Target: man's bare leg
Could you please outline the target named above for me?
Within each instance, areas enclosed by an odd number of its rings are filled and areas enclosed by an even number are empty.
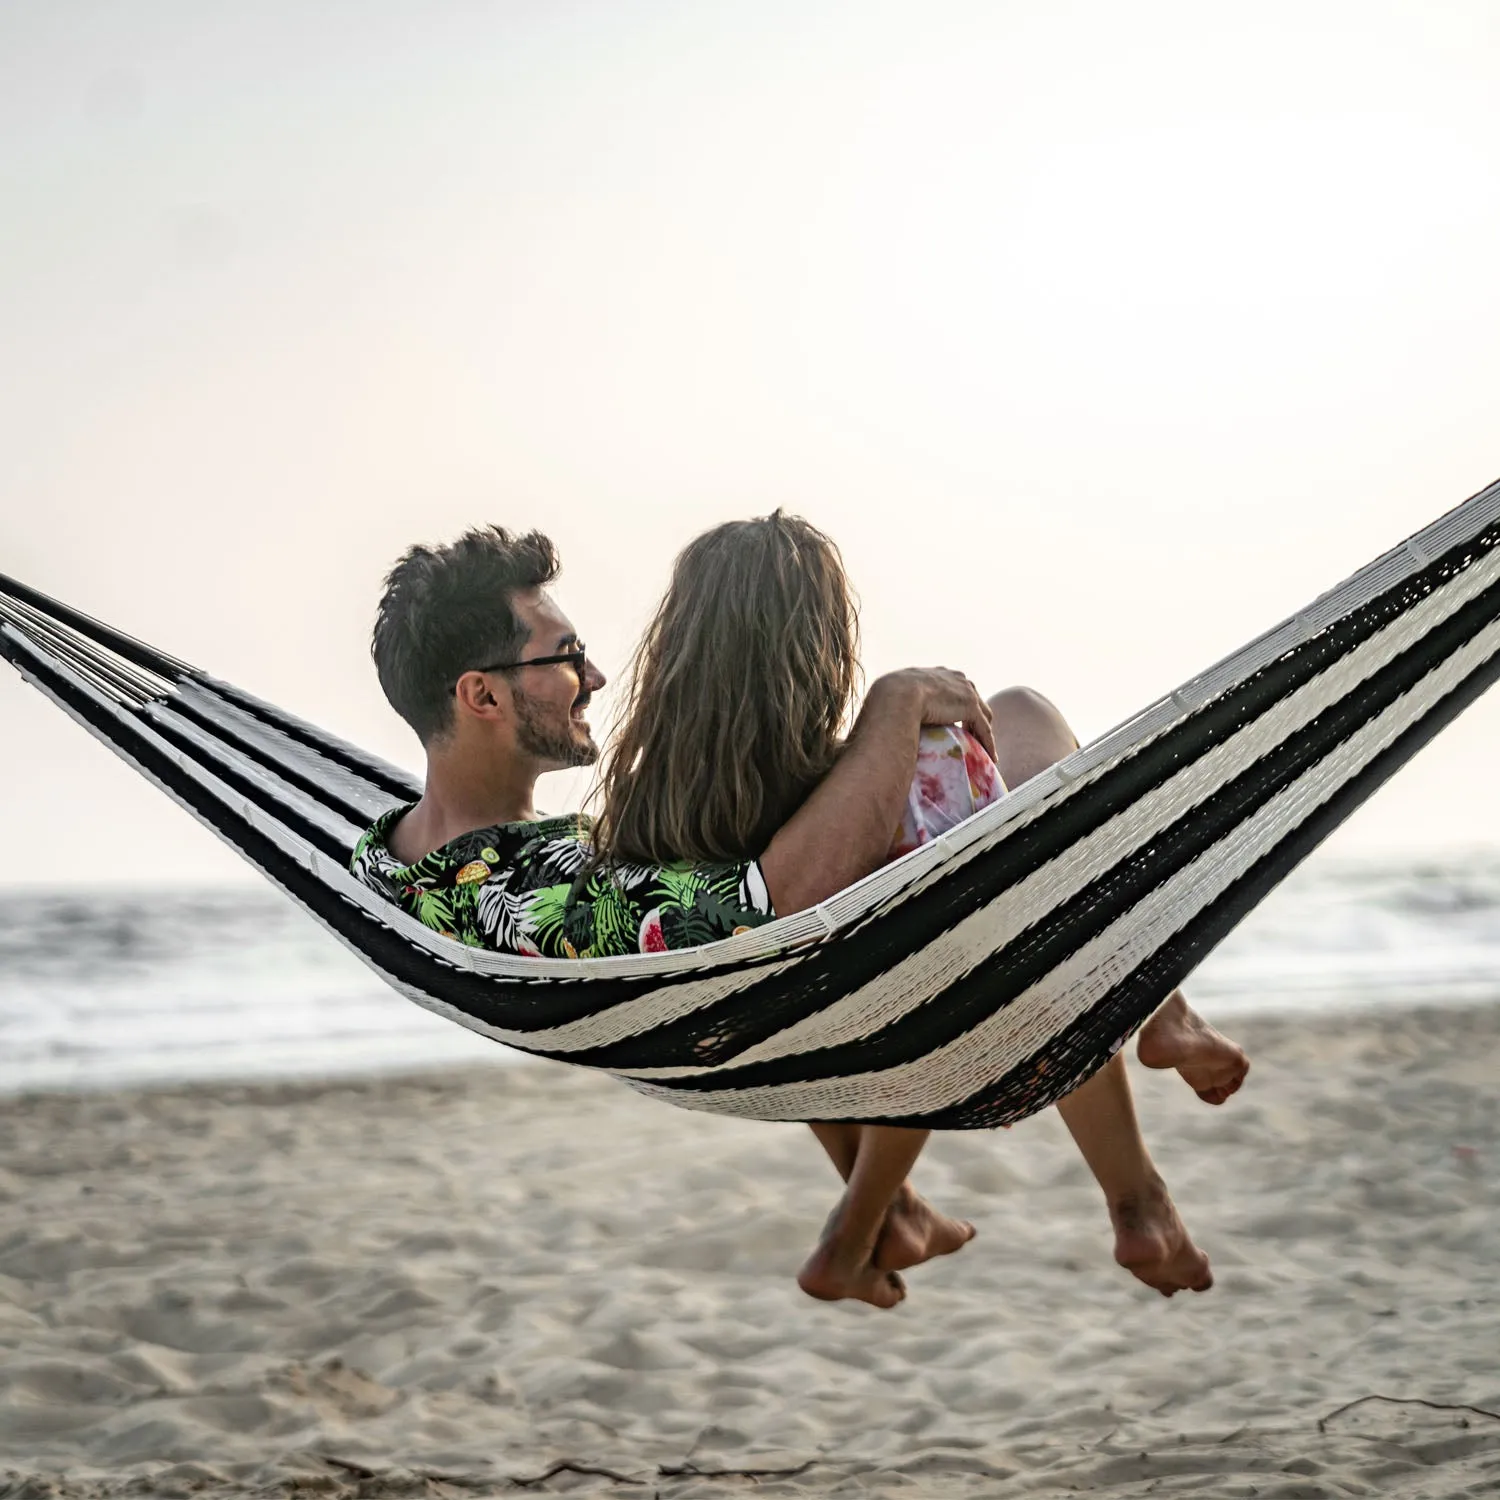
[[[862,1126],[857,1124],[812,1122],[809,1127],[843,1181],[847,1183],[852,1174],[859,1151]]]
[[[916,1192],[909,1181],[903,1181],[894,1193],[878,1234],[871,1262],[881,1271],[901,1271],[959,1249],[977,1234],[972,1224],[939,1213]],[[813,1123],[810,1127],[843,1180],[848,1183],[854,1171],[866,1127],[857,1124]],[[887,1137],[874,1136],[864,1148],[906,1150],[902,1132],[890,1132]]]
[[[1251,1067],[1246,1053],[1193,1010],[1179,989],[1142,1026],[1136,1052],[1143,1065],[1156,1069],[1174,1068],[1206,1103],[1222,1104],[1240,1088]],[[1007,788],[1016,788],[1076,748],[1078,742],[1061,714],[1045,697],[1028,688],[1011,688],[988,699],[994,721],[998,765]]]
[[[823,1300],[858,1299],[883,1308],[895,1307],[905,1296],[905,1284],[895,1270],[882,1270],[874,1265],[875,1247],[889,1209],[928,1137],[929,1131],[882,1126],[860,1127],[859,1144],[844,1194],[827,1223],[818,1244],[798,1275],[799,1286],[810,1295]]]

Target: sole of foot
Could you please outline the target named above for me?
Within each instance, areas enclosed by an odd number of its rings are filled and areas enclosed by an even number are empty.
[[[1241,1088],[1250,1069],[1250,1060],[1243,1050],[1192,1010],[1179,993],[1171,998],[1143,1027],[1137,1045],[1137,1056],[1144,1066],[1154,1069],[1175,1069],[1205,1103],[1221,1105]]]
[[[803,1267],[797,1278],[800,1289],[809,1296],[825,1301],[858,1300],[883,1309],[894,1308],[906,1298],[906,1288],[903,1280],[896,1272],[880,1270],[867,1263],[863,1266],[847,1269],[837,1266],[830,1257],[824,1257],[821,1246]]]

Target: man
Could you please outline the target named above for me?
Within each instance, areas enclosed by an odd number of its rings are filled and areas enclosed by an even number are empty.
[[[586,710],[605,680],[547,589],[559,572],[555,548],[537,532],[519,538],[495,527],[470,532],[449,546],[410,548],[387,577],[371,648],[384,691],[425,745],[428,772],[421,800],[383,816],[358,844],[352,866],[362,879],[426,923],[472,944],[531,955],[599,955],[695,945],[815,905],[883,863],[915,770],[918,735],[923,724],[962,723],[996,758],[1006,785],[1018,786],[1076,746],[1068,727],[1046,699],[1020,688],[983,700],[968,678],[947,669],[907,669],[872,684],[839,762],[755,861],[665,868],[590,868],[587,820],[539,817],[534,805],[535,780],[549,770],[593,763],[598,754]],[[812,1128],[849,1187],[798,1281],[811,1295],[893,1305],[905,1294],[898,1271],[966,1244],[973,1228],[931,1210],[905,1180],[927,1133],[893,1128],[818,1124]],[[1189,1238],[1139,1135],[1123,1060],[1118,1056],[1058,1106],[1110,1205],[1119,1262],[1163,1294],[1211,1286],[1207,1259]],[[1249,1065],[1242,1052],[1206,1024],[1175,993],[1143,1030],[1138,1054],[1151,1067],[1176,1067],[1206,1101],[1220,1103],[1238,1088]]]

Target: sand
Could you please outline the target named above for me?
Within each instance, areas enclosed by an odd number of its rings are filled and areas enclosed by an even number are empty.
[[[610,1082],[547,1064],[339,1083],[39,1096],[0,1102],[0,1495],[324,1494],[368,1497],[570,1492],[617,1496],[1201,1496],[1500,1496],[1500,1005],[1235,1025],[1256,1058],[1247,1090],[1221,1110],[1202,1106],[1174,1077],[1135,1071],[1146,1130],[1188,1222],[1213,1259],[1219,1285],[1165,1302],[1113,1266],[1103,1207],[1053,1114],[1000,1134],[939,1137],[918,1170],[918,1185],[981,1231],[962,1254],[911,1273],[911,1298],[896,1312],[810,1302],[792,1278],[834,1197],[835,1180],[803,1129],[704,1118],[643,1101]],[[1336,1412],[1370,1394],[1487,1409],[1490,1414],[1372,1401]]]

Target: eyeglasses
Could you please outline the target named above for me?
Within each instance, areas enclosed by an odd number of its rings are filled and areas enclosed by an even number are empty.
[[[498,663],[474,669],[481,672],[506,671],[529,666],[569,663],[578,677],[581,686],[584,681],[587,657],[587,647],[580,641],[572,651],[506,663]]]

